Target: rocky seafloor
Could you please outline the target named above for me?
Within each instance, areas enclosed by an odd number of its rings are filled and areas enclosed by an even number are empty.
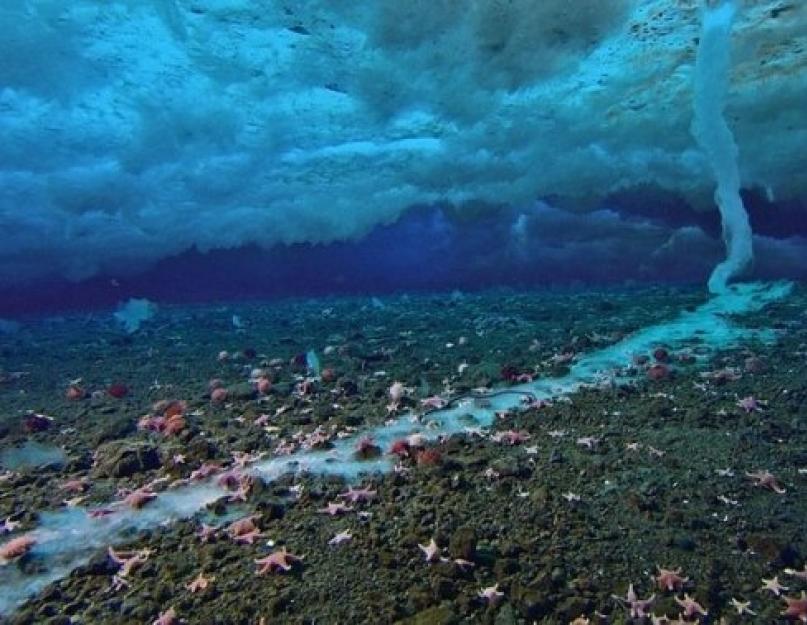
[[[587,388],[545,405],[500,414],[490,432],[469,431],[433,443],[402,445],[395,472],[365,476],[352,485],[376,491],[366,502],[338,498],[349,486],[338,478],[303,474],[269,482],[251,478],[236,502],[223,498],[194,517],[134,534],[112,553],[144,556],[128,571],[104,549],[23,604],[2,622],[62,624],[223,623],[605,623],[651,622],[677,622],[689,596],[705,610],[681,622],[793,623],[784,597],[797,598],[807,587],[807,501],[807,290],[797,287],[789,297],[741,319],[744,326],[775,329],[776,342],[734,345],[702,362],[660,345],[654,353],[636,355],[634,376],[607,386]],[[573,354],[584,354],[706,301],[702,290],[656,288],[630,291],[461,294],[363,299],[328,299],[195,307],[164,307],[135,334],[126,334],[108,313],[35,321],[3,339],[0,355],[0,466],[0,521],[7,520],[0,544],[37,527],[39,513],[73,505],[96,511],[147,484],[158,494],[206,463],[230,469],[236,452],[273,455],[357,433],[408,410],[423,411],[422,400],[564,373]],[[302,557],[289,568],[256,575],[256,561],[282,548]],[[4,564],[33,577],[49,564],[35,549]],[[254,535],[247,541],[226,530],[234,520],[253,515]],[[646,611],[624,600],[631,584],[640,599],[656,594]],[[658,583],[659,568],[680,571],[670,591]],[[146,427],[143,416],[175,418],[174,427]],[[321,511],[339,500],[353,510],[331,515]],[[746,473],[772,472],[766,488]],[[203,524],[219,529],[204,539],[198,533]],[[663,375],[646,375],[652,364],[663,364]],[[398,400],[389,396],[394,382],[402,382]]]

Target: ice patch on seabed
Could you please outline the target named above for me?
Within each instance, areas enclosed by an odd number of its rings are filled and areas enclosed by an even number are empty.
[[[776,337],[772,330],[752,330],[733,323],[729,316],[757,311],[772,302],[786,297],[793,287],[788,283],[769,284],[739,284],[716,296],[692,312],[684,312],[672,321],[641,330],[618,343],[580,358],[565,376],[507,388],[510,393],[491,395],[484,403],[470,399],[428,414],[428,424],[420,423],[406,414],[390,424],[365,431],[360,436],[372,436],[383,449],[393,440],[417,432],[430,439],[463,432],[466,427],[489,428],[494,420],[496,411],[519,408],[525,392],[539,399],[550,399],[570,394],[586,385],[599,384],[613,378],[616,371],[629,365],[634,354],[647,352],[661,343],[675,349],[692,345],[710,351],[731,346],[749,338],[771,343]],[[227,494],[212,481],[164,492],[145,508],[93,519],[82,508],[40,513],[40,526],[30,533],[38,540],[30,556],[41,560],[47,571],[26,576],[13,564],[0,568],[0,614],[6,614],[47,584],[64,576],[88,560],[95,550],[136,536],[138,531],[166,524],[188,517]],[[393,465],[390,458],[383,457],[370,461],[357,461],[352,457],[356,438],[340,440],[333,449],[326,451],[304,452],[263,461],[252,466],[250,472],[268,482],[288,473],[308,473],[339,475],[353,481],[362,474],[389,471]]]

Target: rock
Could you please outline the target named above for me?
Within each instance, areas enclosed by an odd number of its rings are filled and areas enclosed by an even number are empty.
[[[535,588],[525,587],[515,584],[512,590],[512,599],[518,606],[523,616],[531,622],[536,621],[542,617],[550,613],[553,604],[548,600],[548,594]]]
[[[499,609],[494,620],[494,625],[516,625],[517,621],[515,612],[513,606],[509,603],[504,603]]]
[[[92,575],[97,576],[110,576],[116,573],[120,567],[110,559],[106,551],[97,551],[90,559],[87,563],[76,570],[77,574],[84,576],[88,576]]]
[[[123,439],[130,434],[135,431],[135,423],[130,417],[118,415],[114,417],[109,417],[100,422],[93,438],[93,443],[96,447],[106,442]]]
[[[496,580],[501,581],[505,580],[509,576],[517,572],[519,568],[518,560],[514,558],[500,558],[496,560],[493,570]]]
[[[679,534],[671,537],[669,544],[673,547],[683,551],[693,552],[696,547],[696,541],[691,536],[684,534]]]
[[[451,625],[458,622],[458,617],[454,612],[450,603],[444,603],[437,606],[432,607],[422,611],[409,618],[398,621],[396,625]]]
[[[143,472],[159,468],[161,464],[160,456],[156,447],[148,443],[128,441],[115,441],[105,444],[98,448],[96,455],[96,464],[92,471],[93,477],[110,477],[115,478],[128,477]]]
[[[449,553],[452,558],[459,558],[473,562],[476,555],[476,547],[477,537],[473,528],[466,526],[457,529],[451,536],[448,549]]]
[[[433,580],[431,584],[432,591],[437,599],[444,600],[453,598],[457,592],[455,583],[452,580],[445,577],[440,577]]]
[[[248,382],[243,382],[230,386],[227,390],[228,398],[239,400],[249,400],[254,398],[256,394],[256,390],[252,384]]]
[[[521,475],[524,469],[524,468],[516,458],[511,456],[506,456],[504,457],[497,458],[490,463],[490,467],[502,477],[513,477]]]

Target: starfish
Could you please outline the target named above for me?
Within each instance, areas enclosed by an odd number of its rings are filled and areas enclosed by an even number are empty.
[[[469,568],[475,567],[475,563],[469,561],[461,558],[457,558],[452,561],[460,570],[464,572]]]
[[[0,567],[13,561],[26,555],[38,541],[29,534],[25,534],[16,537],[5,543],[0,546]]]
[[[680,577],[681,569],[672,570],[666,569],[657,566],[658,574],[655,579],[658,585],[661,590],[673,591],[679,589],[690,578],[684,578]]]
[[[746,476],[756,481],[755,482],[754,486],[765,487],[779,494],[783,494],[787,491],[779,485],[774,475],[766,470],[763,470],[752,473],[746,472]]]
[[[655,593],[646,599],[639,599],[633,588],[633,584],[629,584],[627,592],[624,598],[614,595],[611,596],[627,606],[631,618],[646,618],[649,614],[649,609],[655,599]]]
[[[446,400],[438,396],[431,396],[420,400],[421,406],[427,409],[439,409],[443,408],[447,404]]]
[[[173,607],[171,607],[165,612],[160,613],[157,619],[152,622],[152,625],[174,625],[178,623],[178,619],[175,611]]]
[[[488,605],[493,606],[497,605],[500,600],[504,595],[504,593],[498,590],[498,583],[493,586],[483,588],[478,592],[478,596],[483,599],[487,600]]]
[[[0,534],[10,533],[14,531],[18,527],[22,524],[18,521],[11,520],[11,517],[7,517],[4,521],[2,525],[0,525]]]
[[[328,543],[330,545],[337,545],[343,542],[350,541],[353,537],[350,530],[346,530],[339,533],[329,540]]]
[[[495,442],[504,443],[512,446],[520,444],[529,440],[531,437],[529,433],[523,430],[519,431],[513,430],[508,430],[506,431],[498,432],[491,436],[491,440]]]
[[[253,544],[255,539],[264,536],[254,522],[262,515],[251,515],[237,520],[231,523],[226,529],[227,534],[235,541],[249,544]]]
[[[436,543],[432,537],[428,545],[424,545],[418,544],[418,547],[424,552],[425,558],[427,562],[433,562],[438,558],[440,550]]]
[[[743,602],[735,598],[732,598],[731,601],[732,606],[737,610],[737,614],[740,615],[745,614],[756,615],[756,613],[750,609],[751,601]]]
[[[150,549],[144,549],[137,551],[117,552],[110,546],[108,549],[108,555],[112,561],[121,566],[118,576],[122,578],[128,577],[130,573],[144,564],[148,559],[152,552]]]
[[[215,581],[215,576],[207,577],[204,576],[203,572],[200,572],[193,580],[186,585],[186,587],[191,593],[195,593],[198,591],[207,589],[207,588],[211,582]]]
[[[787,590],[790,588],[782,586],[778,580],[778,576],[773,577],[775,578],[769,579],[762,579],[763,584],[759,590],[768,590],[777,596],[780,596],[783,590]]]
[[[599,443],[600,439],[596,437],[586,436],[588,437],[581,437],[576,440],[577,444],[585,447],[590,450],[594,449],[595,446]]]
[[[238,489],[228,497],[228,501],[232,502],[239,501],[246,502],[254,484],[254,479],[250,476],[244,476],[240,479]]]
[[[200,538],[201,542],[205,543],[210,542],[214,538],[217,531],[217,527],[209,525],[203,522],[201,526],[196,532],[196,536]]]
[[[326,508],[320,509],[319,508],[318,512],[334,516],[347,512],[351,511],[354,509],[341,503],[336,502],[332,502],[327,504]]]
[[[802,590],[800,598],[783,597],[783,600],[787,603],[787,607],[781,615],[784,616],[797,619],[804,623],[807,623],[807,594]]]
[[[193,470],[190,474],[189,479],[193,481],[203,480],[218,472],[223,468],[220,465],[212,463],[204,463],[197,469]]]
[[[88,479],[86,478],[72,479],[65,482],[60,486],[60,490],[66,491],[70,493],[81,493],[87,490],[89,487]]]
[[[364,488],[365,489],[357,489],[349,488],[346,492],[338,494],[337,497],[344,499],[352,503],[368,502],[375,498],[377,491]]]
[[[675,598],[676,603],[684,609],[683,616],[688,618],[698,614],[706,616],[709,612],[695,600],[685,593],[683,599]]]
[[[140,488],[128,493],[120,503],[126,504],[135,509],[139,509],[158,496],[157,493],[155,493],[146,488]]]
[[[760,402],[752,396],[748,396],[737,401],[736,405],[742,409],[747,413],[749,413],[762,410]]]
[[[238,468],[243,468],[263,458],[266,454],[266,452],[261,452],[251,453],[239,451],[233,451],[232,454],[234,463]]]
[[[805,564],[802,571],[795,570],[791,568],[787,568],[783,571],[789,575],[794,576],[804,581],[807,581],[807,564]]]
[[[303,556],[297,556],[289,553],[284,546],[282,549],[271,554],[261,559],[255,560],[255,564],[259,567],[255,575],[262,575],[273,572],[277,570],[287,571],[291,569],[293,562],[301,560]]]

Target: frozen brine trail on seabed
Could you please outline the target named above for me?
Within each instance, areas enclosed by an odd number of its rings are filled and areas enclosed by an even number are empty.
[[[775,339],[774,331],[749,329],[732,322],[729,316],[757,311],[772,302],[786,297],[793,286],[789,283],[733,285],[693,311],[683,313],[672,321],[648,327],[611,346],[581,357],[564,376],[536,381],[483,395],[456,400],[447,408],[428,413],[424,423],[409,413],[385,425],[366,430],[355,437],[338,441],[333,449],[325,451],[302,452],[255,463],[248,472],[269,482],[283,475],[305,473],[339,475],[351,481],[361,474],[391,471],[393,464],[388,456],[361,462],[353,456],[357,437],[370,436],[385,450],[394,439],[416,433],[430,439],[462,432],[467,428],[490,428],[499,410],[519,409],[525,395],[547,400],[570,394],[584,386],[606,383],[617,377],[619,370],[629,366],[634,355],[647,351],[661,344],[673,349],[696,345],[703,356],[719,348],[725,348],[751,338],[770,343]],[[28,534],[38,541],[28,556],[40,560],[44,571],[26,576],[16,565],[0,566],[0,614],[6,614],[49,583],[65,576],[88,560],[94,551],[117,542],[133,539],[138,531],[156,527],[189,517],[211,503],[230,494],[212,480],[165,491],[141,510],[122,509],[109,516],[92,519],[82,508],[40,513],[40,526]]]

